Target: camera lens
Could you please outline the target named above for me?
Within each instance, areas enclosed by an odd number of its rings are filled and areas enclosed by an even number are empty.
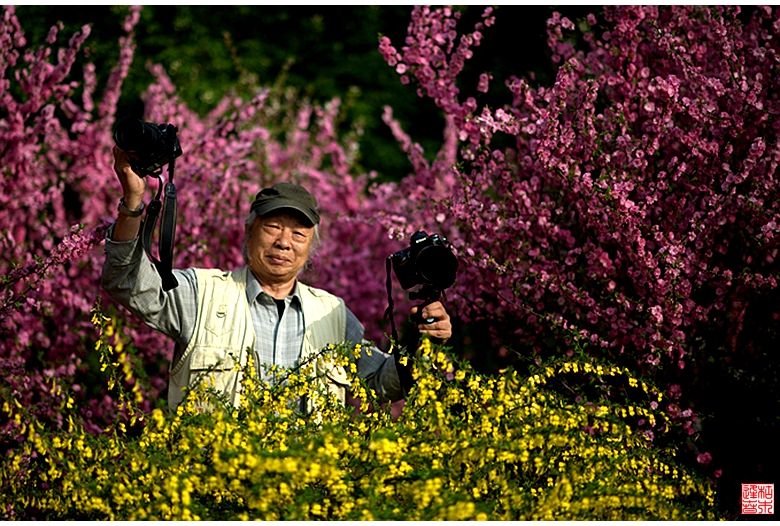
[[[446,246],[438,245],[434,245],[423,248],[419,253],[417,259],[417,268],[420,275],[424,281],[430,283],[436,290],[443,290],[451,286],[455,282],[458,265],[457,259]]]
[[[138,119],[130,118],[126,118],[119,122],[115,130],[114,139],[117,146],[121,149],[127,152],[135,152],[142,155],[154,152],[154,147],[161,137],[160,129],[155,126]]]

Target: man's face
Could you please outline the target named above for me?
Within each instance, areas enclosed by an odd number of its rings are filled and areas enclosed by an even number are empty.
[[[314,226],[308,226],[303,217],[293,213],[288,213],[280,211],[256,219],[253,225],[247,227],[247,251],[250,268],[260,281],[262,285],[272,285],[285,284],[295,279],[298,273],[307,261],[314,234]]]

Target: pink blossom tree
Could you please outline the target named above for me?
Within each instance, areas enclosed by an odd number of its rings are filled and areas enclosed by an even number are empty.
[[[548,24],[549,44],[560,67],[554,86],[533,88],[522,78],[505,79],[514,99],[501,108],[479,108],[475,98],[460,99],[456,79],[493,19],[490,8],[472,33],[457,37],[455,10],[415,7],[408,36],[400,53],[385,37],[379,49],[405,82],[415,79],[420,96],[429,97],[443,110],[458,142],[460,166],[447,160],[432,171],[421,162],[420,148],[402,139],[416,173],[403,184],[423,185],[434,206],[422,201],[416,214],[434,226],[439,218],[458,223],[449,234],[465,264],[459,280],[456,311],[465,318],[490,318],[498,338],[511,347],[541,349],[538,337],[553,325],[574,329],[601,352],[616,359],[624,355],[643,366],[665,364],[683,369],[698,326],[703,322],[721,324],[743,314],[745,296],[771,292],[777,285],[774,267],[778,218],[774,180],[779,154],[775,66],[778,17],[771,9],[760,9],[745,27],[737,18],[738,8],[606,7],[600,24],[592,14],[581,26],[589,51],[576,50],[565,33],[574,32],[574,22],[555,14]],[[498,134],[514,139],[512,148],[492,148],[491,143]],[[437,199],[436,183],[447,187],[446,197]],[[488,90],[488,76],[482,75],[477,90]],[[730,335],[737,336],[742,325],[733,323]],[[441,152],[452,151],[448,142]]]
[[[138,10],[132,8],[123,28],[128,34],[120,40],[120,58],[107,83],[101,103],[95,104],[96,76],[93,66],[85,65],[80,82],[71,79],[79,50],[91,31],[87,25],[71,37],[66,47],[53,51],[61,27],[52,27],[43,47],[30,49],[12,7],[6,7],[0,22],[0,96],[2,100],[0,139],[3,176],[0,185],[0,244],[4,256],[0,264],[1,283],[0,294],[0,368],[9,384],[8,392],[17,402],[39,409],[42,417],[58,419],[56,409],[63,392],[53,385],[63,378],[69,386],[77,371],[84,369],[91,332],[89,313],[97,298],[95,283],[97,268],[93,264],[94,247],[101,241],[109,216],[111,189],[103,183],[111,170],[109,130],[112,124],[123,77],[132,58],[132,28],[138,18]],[[77,384],[72,387],[85,394],[87,387]],[[89,402],[99,406],[100,397]]]

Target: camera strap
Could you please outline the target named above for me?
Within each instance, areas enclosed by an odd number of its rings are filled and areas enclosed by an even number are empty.
[[[154,175],[158,180],[158,189],[155,197],[148,206],[141,234],[143,247],[156,268],[161,277],[163,290],[168,291],[178,286],[178,282],[172,272],[173,262],[173,248],[175,236],[177,212],[177,191],[173,181],[175,165],[175,159],[172,154],[168,167],[169,180],[164,186],[164,207],[160,198],[163,191],[163,185],[160,175]],[[160,229],[159,250],[160,260],[156,259],[152,254],[151,241],[161,209],[163,213]]]
[[[407,398],[415,382],[408,364],[401,363],[402,354],[405,354],[409,348],[416,348],[416,345],[409,347],[410,346],[401,347],[398,338],[396,327],[394,320],[394,302],[392,298],[392,279],[391,275],[392,255],[386,259],[386,270],[387,276],[386,285],[388,297],[388,307],[385,312],[385,318],[389,319],[391,324],[392,336],[393,344],[398,347],[392,353],[395,363],[397,372],[403,393],[402,397]]]
[[[392,338],[394,343],[398,344],[398,337],[396,327],[394,320],[394,302],[392,298],[392,280],[391,276],[392,256],[391,256],[386,259],[386,286],[388,298],[388,307],[385,312],[384,317],[390,320],[392,333]]]

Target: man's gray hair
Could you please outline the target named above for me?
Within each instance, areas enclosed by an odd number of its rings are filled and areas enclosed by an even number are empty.
[[[321,246],[321,239],[319,231],[319,225],[315,224],[313,237],[309,252],[309,255],[305,264],[301,271],[302,273],[310,267],[311,261]],[[246,219],[245,224],[250,227],[249,231],[244,237],[242,248],[242,254],[245,264],[249,264],[247,239],[256,220],[259,216],[256,211],[250,211]]]

